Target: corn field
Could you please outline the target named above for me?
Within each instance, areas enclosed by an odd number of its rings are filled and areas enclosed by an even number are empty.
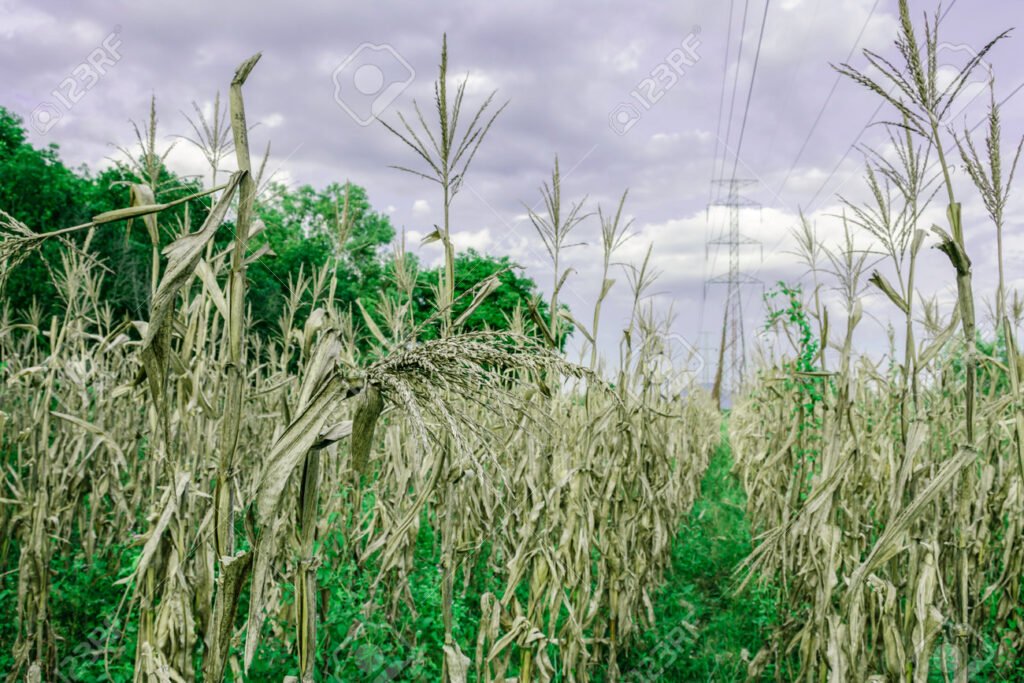
[[[1020,401],[1021,363],[1017,343],[1023,311],[1019,297],[1006,301],[1002,261],[1003,214],[1021,145],[1002,158],[999,106],[992,99],[982,148],[969,130],[955,131],[950,145],[939,126],[967,71],[943,90],[936,85],[937,18],[926,22],[923,40],[916,34],[906,2],[900,2],[902,28],[897,44],[905,63],[896,66],[869,52],[880,81],[844,64],[838,70],[886,100],[902,122],[890,127],[891,154],[869,153],[865,177],[872,198],[864,204],[848,203],[842,218],[846,239],[838,244],[823,243],[807,221],[797,231],[798,254],[813,275],[813,296],[783,287],[784,306],[768,319],[786,341],[787,358],[766,363],[729,423],[737,473],[748,495],[748,519],[760,532],[755,549],[740,568],[742,582],[769,581],[786,607],[771,641],[750,663],[752,677],[770,665],[787,680],[869,681],[994,680],[992,670],[1013,662],[1024,641],[1021,612],[1024,481]],[[992,320],[999,344],[987,350],[980,346],[971,267],[958,187],[951,178],[952,155],[960,160],[999,235],[999,283]],[[889,366],[855,352],[851,341],[864,316],[861,298],[868,286],[880,293],[905,321],[903,349],[890,341]],[[957,293],[954,309],[944,315],[933,294],[919,290],[915,266],[928,234],[920,224],[930,202],[945,200],[946,227],[931,226],[936,248],[948,258]],[[870,240],[880,268],[869,273],[869,250],[854,246],[857,236]],[[838,292],[839,317],[822,303],[826,286]],[[979,62],[1004,33],[977,53]],[[829,324],[845,317],[845,330]]]
[[[460,293],[449,211],[503,106],[490,94],[475,111],[464,111],[465,82],[449,85],[446,40],[431,105],[383,122],[409,155],[395,167],[436,186],[445,218],[427,238],[444,248],[427,322],[414,318],[416,267],[401,238],[391,245],[393,292],[363,291],[355,308],[338,302],[339,271],[325,266],[292,280],[273,334],[256,334],[249,274],[268,253],[256,245],[266,163],[251,152],[245,98],[261,55],[242,62],[230,81],[226,117],[194,127],[214,184],[183,199],[162,199],[155,108],[144,131],[129,205],[68,227],[26,225],[0,209],[0,286],[43,245],[62,245],[51,274],[63,315],[0,308],[0,569],[14,586],[10,682],[81,681],[67,663],[75,646],[58,627],[54,580],[69,557],[82,572],[101,566],[118,596],[116,629],[105,629],[95,646],[103,679],[159,683],[264,680],[264,659],[286,653],[289,683],[344,680],[338,660],[355,658],[370,643],[403,642],[434,663],[441,681],[457,682],[678,680],[630,670],[643,635],[656,627],[655,601],[674,580],[673,555],[725,432],[752,544],[722,591],[770,605],[762,642],[721,659],[740,667],[739,680],[843,682],[1016,680],[1024,637],[1024,361],[1018,349],[1024,306],[1002,270],[1005,211],[1021,147],[1004,143],[994,95],[983,136],[941,124],[968,76],[1003,35],[986,45],[949,86],[937,84],[938,17],[916,29],[906,0],[900,0],[899,64],[866,51],[871,69],[836,68],[889,108],[887,150],[865,150],[867,203],[846,202],[833,240],[805,221],[794,230],[797,257],[808,269],[803,286],[782,284],[766,297],[768,337],[727,412],[698,387],[681,392],[664,360],[674,324],[648,302],[656,276],[649,257],[613,278],[617,255],[629,234],[626,191],[611,209],[565,199],[558,159],[528,218],[553,267],[547,301],[511,310],[505,330],[467,330],[467,318],[502,286],[493,276]],[[153,256],[144,315],[121,320],[99,293],[110,270],[89,249],[98,234],[135,229],[150,235]],[[561,305],[574,229],[588,219],[599,223],[604,271],[594,310],[585,318]],[[999,282],[987,324],[978,313],[968,236],[989,226],[964,225],[962,205],[981,203],[999,237]],[[882,297],[902,326],[882,359],[853,348],[867,295]],[[604,301],[615,287],[633,301],[615,359],[602,358],[597,341]],[[946,256],[956,303],[945,305],[917,279],[917,259],[927,245]],[[358,599],[340,642],[323,628],[332,604]],[[409,660],[394,669],[364,668],[365,681],[415,680]],[[438,642],[409,627],[410,617],[437,608]],[[343,246],[353,230],[347,195],[329,229]],[[422,604],[424,551],[436,564],[429,605]],[[560,343],[569,332],[583,337],[583,352],[572,360]],[[344,562],[351,591],[329,578]],[[928,225],[937,205],[945,225]]]
[[[331,597],[316,584],[326,538],[335,531],[371,581],[369,611],[379,595],[392,614],[416,609],[410,589],[416,539],[426,530],[439,546],[444,643],[437,653],[447,681],[505,681],[514,669],[520,680],[587,680],[598,663],[616,678],[616,655],[650,617],[651,592],[662,580],[673,535],[698,493],[698,482],[719,436],[715,408],[705,396],[683,402],[664,397],[653,362],[663,333],[651,312],[638,304],[623,342],[624,367],[612,384],[600,379],[596,353],[589,367],[569,362],[547,342],[559,336],[557,315],[549,324],[518,309],[505,332],[461,332],[462,321],[498,284],[489,279],[474,290],[470,307],[453,317],[453,271],[447,270],[437,288],[441,338],[422,341],[409,313],[412,277],[400,244],[395,259],[399,299],[380,302],[385,323],[335,304],[336,274],[323,270],[293,282],[275,342],[252,336],[246,301],[246,270],[257,258],[247,243],[263,226],[252,219],[258,181],[249,153],[242,87],[259,56],[239,66],[230,89],[231,132],[239,170],[214,191],[201,229],[180,234],[155,262],[148,320],[115,321],[98,295],[102,271],[88,255],[91,235],[123,221],[140,221],[154,235],[168,205],[155,202],[154,186],[132,186],[133,205],[69,229],[42,234],[6,216],[3,245],[6,271],[45,240],[85,231],[83,246],[68,249],[55,275],[66,314],[48,321],[30,315],[21,323],[5,308],[0,339],[4,364],[2,436],[8,464],[5,474],[3,565],[17,565],[17,637],[9,680],[49,681],[61,676],[62,642],[49,620],[49,567],[56,554],[75,552],[88,564],[108,546],[128,537],[141,549],[117,584],[123,587],[122,614],[139,632],[131,666],[136,681],[242,680],[264,638],[288,643],[304,682],[330,676],[317,640],[318,614]],[[453,635],[453,595],[468,585],[481,562],[501,581],[480,597],[476,640],[459,642]],[[545,194],[549,214],[533,217],[555,260],[579,215],[578,205],[564,218],[557,167]],[[447,202],[490,124],[473,122],[461,146],[439,150]],[[462,101],[447,105],[443,64],[437,103],[442,129],[453,129]],[[604,221],[606,268],[623,229],[621,207]],[[232,246],[217,254],[211,240],[218,230],[233,231]],[[366,324],[375,342],[369,350],[358,350],[358,324]],[[362,625],[356,620],[349,636],[357,643]],[[344,205],[336,229],[347,230]],[[634,288],[649,284],[640,270]],[[446,227],[440,238],[452,256]],[[311,311],[298,323],[300,303]]]

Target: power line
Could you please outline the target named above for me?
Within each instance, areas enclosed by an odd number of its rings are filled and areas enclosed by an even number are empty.
[[[740,271],[740,250],[742,246],[757,245],[761,243],[741,234],[739,230],[741,208],[759,207],[760,205],[739,195],[740,187],[755,184],[755,180],[733,178],[721,179],[716,182],[727,189],[727,198],[719,200],[716,205],[729,208],[729,230],[727,235],[707,244],[706,249],[715,246],[727,246],[729,253],[729,265],[727,273],[706,280],[705,288],[710,284],[727,284],[727,292],[719,358],[713,395],[720,400],[722,388],[727,386],[729,397],[734,396],[744,373],[745,361],[745,341],[742,314],[742,298],[741,289],[743,285],[757,283],[756,279]],[[728,373],[725,369],[725,352],[728,348],[729,352]],[[723,381],[727,376],[728,382]]]
[[[874,122],[875,118],[881,110],[886,101],[882,100],[869,119],[867,123],[863,126],[825,180],[815,193],[808,204],[808,210],[812,213],[815,202],[821,193],[836,174],[841,165],[845,162],[850,153],[855,147],[864,133]]]
[[[724,170],[724,166],[726,162],[725,156],[728,154],[729,144],[731,137],[732,124],[734,112],[736,94],[738,90],[738,82],[739,72],[742,61],[743,50],[745,39],[745,30],[749,7],[749,0],[745,0],[743,17],[741,23],[740,38],[733,83],[726,133],[721,169]],[[718,177],[720,171],[713,169],[713,178]]]
[[[739,233],[739,207],[754,205],[738,195],[738,188],[753,181],[739,181],[735,176],[745,134],[766,26],[770,0],[766,0],[743,113],[731,177],[715,181],[728,187],[728,197],[725,201],[719,200],[718,204],[728,207],[730,216],[728,236],[707,243],[709,247],[713,245],[729,247],[729,270],[727,275],[711,278],[708,283],[722,283],[727,285],[726,317],[723,323],[723,341],[730,349],[729,377],[731,384],[730,397],[737,387],[744,371],[745,343],[742,317],[741,286],[746,282],[739,269],[739,254],[741,245],[756,242],[743,237]],[[736,93],[738,89],[738,79],[746,21],[749,9],[749,0],[746,0],[744,10],[743,25],[731,99],[729,121],[722,163],[723,170],[728,152]],[[720,363],[716,371],[716,380],[713,392],[720,400],[721,394],[725,346],[719,352]]]
[[[723,113],[730,54],[735,0],[730,0],[729,15],[727,26],[727,37],[723,61],[722,78],[715,139],[715,147],[712,168],[712,181],[709,185],[708,205],[709,209],[714,197],[714,184],[713,179],[717,172],[719,148],[721,141],[722,113]],[[697,330],[702,330],[706,301],[706,288],[705,294],[702,298],[698,318]],[[708,265],[706,259],[703,265],[702,279],[706,278]],[[705,242],[707,242],[710,235],[710,225],[705,231]]]
[[[842,74],[836,74],[833,84],[824,102],[818,112],[811,127],[802,143],[796,156],[775,195],[781,195],[794,169],[801,159],[813,134],[818,126],[824,114],[842,79]],[[849,52],[845,61],[849,62],[852,58],[864,35],[865,31],[880,3],[880,0],[876,0],[857,37],[853,46]]]
[[[735,102],[738,89],[738,82],[745,41],[745,32],[749,10],[749,0],[745,0],[739,35],[739,40],[733,80],[729,111],[727,119],[726,135],[723,147],[721,163],[719,166],[717,155],[714,160],[711,184],[713,188],[724,169],[729,151],[729,144],[734,116]],[[700,315],[700,323],[703,324],[703,299],[702,301],[702,311]],[[732,27],[732,18],[730,13],[730,32]],[[724,89],[725,74],[723,74],[723,95]],[[709,210],[712,203],[709,198]],[[728,53],[726,56],[728,64]],[[713,191],[710,196],[713,197]],[[707,234],[705,239],[707,243]]]
[[[715,146],[713,159],[712,178],[717,175],[717,168],[719,148],[721,141],[722,113],[723,113],[731,43],[731,39],[735,0],[730,0],[727,36],[725,47],[725,53],[723,62],[722,79],[715,137]],[[709,192],[708,203],[712,202],[714,185],[712,182],[709,186]]]
[[[939,22],[943,21],[948,14],[953,8],[956,4],[958,0],[952,0],[948,8],[941,14],[939,18]]]
[[[751,75],[740,133],[735,155],[732,176],[735,177],[742,146],[745,130],[748,118],[754,85],[756,78],[758,64],[765,31],[768,12],[770,4],[770,0],[765,0],[765,5],[757,47]]]
[[[854,139],[832,171],[815,193],[808,205],[810,213],[813,211],[814,204],[821,193],[837,172],[839,168],[860,140],[864,133],[874,122],[874,120],[886,102],[887,101],[883,99]],[[958,0],[952,0],[951,4],[942,13],[939,17],[938,23],[942,22],[956,4]]]
[[[1024,80],[1016,86],[1009,94],[997,103],[997,107],[1001,107],[1020,92],[1024,89]],[[771,247],[768,253],[775,253],[787,238],[781,236]],[[987,122],[987,118],[983,117],[966,132],[972,133],[978,129],[981,125]],[[930,171],[939,163],[937,160],[932,162],[925,174],[927,176]],[[759,274],[759,269],[755,269],[754,275]],[[813,210],[809,210],[808,214],[813,213]]]

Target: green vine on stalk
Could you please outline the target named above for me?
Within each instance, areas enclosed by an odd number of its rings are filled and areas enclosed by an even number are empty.
[[[769,330],[778,324],[793,328],[798,332],[796,340],[797,354],[796,359],[782,363],[782,367],[788,373],[783,383],[787,392],[797,391],[798,403],[793,408],[794,413],[799,413],[800,446],[796,449],[797,461],[793,472],[804,471],[804,480],[800,495],[803,500],[809,493],[811,477],[814,473],[820,451],[815,445],[803,446],[820,441],[821,418],[817,414],[816,408],[824,399],[824,377],[812,374],[819,370],[815,363],[821,343],[815,336],[802,301],[802,288],[798,285],[790,286],[780,280],[775,288],[765,293],[764,299],[767,310],[765,329]],[[773,304],[780,299],[784,300],[783,306],[777,307]]]

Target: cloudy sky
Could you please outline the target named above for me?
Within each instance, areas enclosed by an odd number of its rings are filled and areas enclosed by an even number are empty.
[[[274,143],[269,169],[290,186],[350,180],[366,187],[371,201],[416,243],[441,217],[437,187],[388,167],[392,164],[415,165],[415,159],[372,116],[394,121],[398,111],[409,112],[414,99],[429,105],[443,33],[448,32],[451,74],[468,77],[467,107],[480,103],[492,89],[509,104],[485,142],[452,209],[456,246],[509,255],[548,292],[552,269],[526,215],[558,154],[565,195],[610,210],[627,187],[634,234],[615,259],[636,264],[653,242],[653,263],[662,274],[651,298],[661,312],[675,311],[674,332],[696,347],[713,347],[720,321],[725,288],[704,283],[726,271],[727,253],[704,246],[725,228],[727,213],[706,206],[720,195],[711,179],[733,175],[752,180],[742,195],[763,207],[740,211],[742,232],[760,244],[742,249],[743,271],[766,284],[802,276],[788,236],[801,207],[827,239],[839,237],[837,193],[855,201],[863,196],[863,156],[851,145],[882,145],[885,131],[868,125],[877,111],[877,99],[851,82],[838,79],[830,63],[864,64],[863,47],[893,56],[897,0],[768,0],[703,0],[671,2],[519,2],[263,3],[137,2],[0,2],[0,103],[26,118],[34,144],[58,143],[66,163],[99,166],[117,145],[132,143],[130,120],[144,121],[153,93],[167,144],[172,134],[189,132],[183,114],[194,100],[208,110],[217,90],[225,92],[236,65],[258,50],[263,54],[245,89],[256,148]],[[942,60],[956,66],[990,38],[1024,19],[1021,0],[962,0],[944,3]],[[566,255],[575,271],[562,297],[581,320],[587,320],[601,281],[597,219],[589,219],[578,227],[578,246]],[[1014,94],[1024,80],[1024,48],[1018,35],[1001,44],[989,55],[999,99],[1006,98],[1004,121],[1007,139],[1024,133],[1024,94]],[[994,232],[976,199],[966,198],[968,235],[982,295],[994,282]],[[627,320],[631,294],[620,270],[602,325],[601,347],[614,360],[618,335]],[[921,290],[952,300],[952,278],[943,256],[929,249],[922,264]],[[869,294],[861,342],[882,349],[892,304]],[[1008,277],[1020,285],[1022,207],[1013,202],[1008,230]],[[957,125],[979,121],[987,98],[980,82],[957,111]],[[187,145],[178,145],[169,159],[179,173],[203,173],[203,158]],[[763,314],[759,284],[743,291],[748,331],[757,327]],[[936,11],[934,1],[912,0],[913,15]],[[424,260],[435,263],[441,252],[433,245],[419,249]]]

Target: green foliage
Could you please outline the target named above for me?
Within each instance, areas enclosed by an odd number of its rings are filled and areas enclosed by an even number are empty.
[[[101,295],[103,301],[111,306],[116,317],[138,318],[148,314],[150,278],[153,251],[149,236],[140,220],[104,226],[96,230],[88,251],[111,270],[104,277]],[[80,201],[88,211],[82,222],[89,220],[90,216],[128,206],[130,201],[128,184],[138,184],[142,181],[125,163],[119,163],[92,178],[84,167],[81,172],[85,185]],[[209,209],[201,200],[192,200],[188,205],[174,208],[162,214],[159,237],[161,249],[169,244],[182,230],[187,216],[187,230],[197,230]],[[195,179],[182,178],[161,166],[159,181],[161,186],[156,195],[157,202],[169,202],[201,191],[201,184]],[[218,242],[222,247],[227,245],[228,239],[226,235]]]
[[[735,594],[734,570],[753,548],[744,512],[746,502],[742,487],[730,471],[732,464],[727,438],[723,432],[723,439],[711,461],[701,485],[701,495],[673,543],[672,568],[662,589],[652,596],[656,622],[624,656],[620,668],[625,680],[694,681],[746,681],[746,665],[741,652],[757,653],[771,629],[777,609],[769,588],[752,585],[741,594]],[[772,678],[765,671],[765,681]]]
[[[341,533],[333,530],[324,540],[325,561],[318,574],[318,583],[322,590],[321,619],[318,629],[318,669],[328,681],[406,681],[441,680],[440,659],[436,656],[443,646],[444,636],[440,599],[440,543],[432,535],[427,524],[423,524],[417,540],[413,574],[410,581],[413,607],[407,604],[389,605],[381,590],[373,599],[373,609],[367,614],[363,608],[371,598],[371,585],[378,571],[372,562],[358,565],[347,551]],[[453,606],[455,637],[462,642],[474,642],[482,592],[500,589],[500,582],[482,560],[475,569],[465,591],[456,594]],[[284,675],[298,675],[293,642],[283,646],[281,639],[264,639],[247,680],[253,681],[280,680]],[[462,585],[461,569],[455,583]],[[280,624],[287,633],[290,629],[288,624]],[[285,583],[285,591],[291,591],[291,585]]]
[[[58,148],[54,143],[44,149],[37,149],[28,144],[22,119],[0,106],[0,207],[15,218],[36,230],[62,227],[86,221],[89,209],[82,206],[77,197],[84,193],[88,183],[61,163],[58,154]],[[29,257],[13,274],[7,286],[7,296],[14,308],[25,308],[34,299],[38,301],[46,318],[62,310],[63,304],[56,296],[46,265],[47,260],[55,258],[60,248],[58,243],[44,245],[40,252]]]
[[[764,329],[769,330],[781,321],[785,325],[796,328],[798,336],[796,341],[798,353],[796,359],[787,363],[787,368],[798,373],[808,373],[817,370],[814,361],[818,354],[820,343],[815,337],[801,298],[803,289],[798,285],[791,287],[781,280],[776,288],[765,293],[764,298],[768,310]],[[805,400],[804,407],[809,411],[822,400],[822,379],[818,377],[794,377],[788,380],[787,388],[797,388]],[[773,308],[772,302],[780,298],[784,300],[781,308]]]
[[[96,555],[91,563],[86,561],[83,555],[56,551],[51,559],[51,619],[59,641],[58,668],[65,680],[86,683],[113,681],[131,681],[133,673],[131,663],[137,635],[137,623],[133,620],[126,621],[126,614],[120,610],[124,588],[112,583],[129,572],[141,549],[125,546],[113,546]],[[9,571],[0,576],[0,671],[10,671],[13,665],[11,650],[16,636],[17,574]],[[106,660],[110,660],[108,676]],[[17,548],[11,555],[17,557]]]
[[[796,339],[797,355],[795,359],[785,362],[783,368],[788,373],[784,379],[785,390],[797,392],[798,402],[793,410],[800,413],[797,469],[802,470],[804,485],[801,495],[802,499],[809,495],[811,479],[815,473],[820,452],[818,445],[821,439],[822,420],[817,410],[824,400],[825,379],[821,376],[812,374],[819,370],[814,362],[819,353],[820,343],[815,336],[803,304],[801,286],[791,286],[780,280],[775,288],[764,295],[767,311],[765,329],[770,329],[780,323],[788,328],[795,328],[797,335]],[[782,298],[782,307],[774,308],[772,302]]]
[[[352,310],[360,293],[372,291],[399,299],[392,277],[393,262],[383,249],[396,238],[389,217],[372,208],[365,189],[353,183],[332,183],[324,188],[272,186],[257,205],[257,216],[267,227],[250,242],[253,251],[267,246],[271,251],[248,266],[251,312],[256,330],[262,334],[277,334],[284,302],[293,284],[325,267],[334,267],[340,276],[335,299]],[[61,161],[57,144],[40,150],[28,143],[22,120],[0,106],[0,207],[36,231],[51,230],[87,222],[93,215],[130,205],[128,183],[142,182],[127,163],[119,163],[94,175],[85,167],[72,171]],[[109,269],[102,282],[101,297],[116,318],[139,319],[147,315],[152,249],[147,233],[136,220],[134,227],[122,222],[96,230],[89,251]],[[517,306],[525,310],[538,293],[534,281],[517,273],[507,257],[496,258],[470,250],[455,257],[456,297],[497,273],[502,284],[463,324],[466,330],[507,329],[509,317]],[[60,265],[61,243],[52,240],[13,272],[5,296],[13,311],[26,312],[36,301],[43,320],[62,312],[64,304],[52,282],[50,270]],[[422,323],[433,311],[440,267],[418,272],[414,294],[414,323]],[[201,190],[198,180],[180,178],[161,165],[157,180],[157,201],[171,201]],[[181,228],[187,214],[184,206],[162,213],[160,247],[166,246]],[[188,202],[188,230],[198,229],[208,210],[209,199]],[[222,230],[213,241],[216,251],[229,247],[232,237],[230,230]],[[466,296],[453,306],[453,318],[461,314],[472,300]],[[423,329],[422,339],[436,338],[439,328],[436,324]],[[562,347],[572,328],[564,322],[558,338]],[[550,322],[546,303],[539,302],[538,310],[543,320]],[[300,326],[309,310],[305,301],[298,310]],[[376,310],[376,301],[363,302],[370,311]]]
[[[977,367],[977,380],[979,392],[988,395],[1005,395],[1011,392],[1011,384],[1007,371],[1010,361],[1009,350],[1003,329],[1000,327],[993,339],[984,339],[979,332],[976,338],[976,351],[983,360]],[[963,382],[966,376],[966,365],[964,361],[964,349],[959,345],[952,353],[952,368],[958,381]]]
[[[93,215],[130,205],[127,183],[141,182],[122,162],[94,176],[84,166],[76,171],[68,168],[60,159],[58,146],[54,143],[40,150],[27,142],[22,120],[0,106],[0,208],[35,231],[48,231],[88,222]],[[125,222],[96,229],[89,252],[109,269],[104,278],[100,295],[117,317],[139,318],[147,312],[152,251],[147,233],[137,224],[129,231]],[[5,291],[5,297],[14,311],[25,311],[36,301],[44,320],[62,312],[65,305],[52,281],[50,270],[60,267],[61,242],[52,240],[15,269]],[[158,201],[170,201],[195,193],[200,186],[197,181],[180,178],[162,167],[158,179],[162,189],[157,196]],[[173,239],[169,226],[176,225],[185,217],[185,207],[181,206],[164,213],[161,248]],[[189,203],[190,229],[197,227],[206,213],[202,204],[197,200]],[[80,245],[85,235],[75,235],[71,239]]]
[[[472,296],[462,296],[490,277],[497,276],[501,285],[477,308],[473,311],[463,324],[465,331],[500,330],[508,329],[510,316],[517,307],[525,313],[533,300],[537,299],[535,304],[543,321],[550,326],[550,312],[547,303],[537,297],[537,286],[533,280],[518,273],[515,266],[508,257],[494,257],[482,254],[473,249],[455,255],[455,294],[457,300],[453,307],[453,319],[458,318],[470,305]],[[419,271],[413,298],[416,308],[414,315],[417,324],[426,320],[434,310],[432,290],[436,285],[442,267]],[[432,339],[439,337],[440,328],[438,323],[424,327],[421,338]],[[559,340],[562,347],[572,330],[562,323],[567,329],[560,331]]]
[[[257,214],[267,228],[252,240],[253,250],[268,245],[273,254],[261,258],[247,269],[251,291],[252,314],[258,330],[264,333],[276,330],[286,296],[301,273],[308,277],[316,270],[330,265],[337,269],[341,286],[335,295],[341,303],[353,305],[360,291],[377,290],[384,286],[382,248],[393,240],[395,233],[387,216],[371,209],[365,189],[350,183],[343,185],[334,183],[319,191],[306,184],[292,191],[278,184],[269,189],[270,198],[257,204]],[[300,309],[300,315],[304,316],[309,310]]]

